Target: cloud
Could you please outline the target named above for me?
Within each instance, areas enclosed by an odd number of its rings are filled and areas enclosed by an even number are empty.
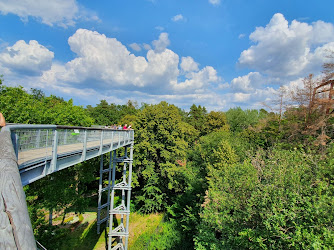
[[[151,50],[151,46],[148,44],[144,43],[143,46],[144,49],[147,50]]]
[[[310,73],[317,75],[321,72],[323,63],[326,62],[329,51],[334,51],[334,24],[319,21],[308,24],[304,22],[293,20],[290,24],[281,13],[276,13],[272,18],[268,24],[264,27],[257,27],[249,37],[254,44],[242,52],[238,60],[238,65],[258,72],[251,72],[246,75],[237,77],[232,80],[230,84],[230,92],[224,95],[228,105],[237,105],[243,108],[263,108],[263,102],[270,103],[272,100],[277,99],[277,89],[281,84],[289,93],[302,84],[302,79]]]
[[[176,15],[170,19],[175,22],[186,20],[185,19],[182,14],[177,14],[179,15]]]
[[[240,93],[237,93],[233,94],[233,102],[238,103],[244,103],[248,101],[249,101],[251,95],[250,94]]]
[[[245,34],[239,34],[238,38],[241,39],[245,37]]]
[[[236,78],[234,78],[231,82],[231,86],[232,90],[236,92],[247,93],[251,92],[258,88],[261,88],[264,84],[265,80],[263,76],[258,72],[250,72],[250,73],[244,76],[240,76]]]
[[[217,90],[224,90],[230,88],[230,84],[226,82],[222,83],[219,83],[217,87]]]
[[[156,26],[155,29],[161,32],[165,29],[164,27],[160,26]]]
[[[166,32],[162,33],[161,33],[158,40],[154,40],[152,43],[153,47],[154,45],[154,50],[159,53],[160,52],[164,51],[166,48],[167,47],[170,45],[170,41],[168,37],[168,33],[164,33]]]
[[[204,91],[208,88],[210,83],[218,83],[222,80],[218,77],[217,72],[214,68],[210,66],[207,66],[198,72],[191,72],[186,75],[187,79],[185,81],[178,83],[174,84],[174,89],[178,91],[182,91],[183,93],[188,92],[192,92],[193,90],[197,90],[197,94]]]
[[[192,57],[188,56],[189,57],[183,57],[181,58],[181,62],[180,66],[183,71],[183,72],[198,71],[198,63],[196,63]]]
[[[43,71],[49,70],[51,68],[53,57],[54,59],[54,52],[50,51],[45,47],[34,40],[29,41],[28,45],[24,40],[19,40],[12,46],[7,47],[0,55],[0,64],[11,71],[25,75],[41,75]]]
[[[159,39],[152,42],[154,48],[147,51],[146,57],[133,55],[121,42],[114,38],[109,38],[104,35],[97,32],[84,29],[78,29],[68,40],[71,49],[76,55],[74,59],[64,64],[59,64],[54,66],[48,71],[43,74],[42,80],[45,84],[56,83],[60,82],[72,87],[89,88],[93,85],[95,90],[103,93],[107,90],[127,90],[132,92],[137,91],[158,95],[162,93],[169,94],[200,93],[211,84],[219,84],[221,80],[216,71],[213,67],[209,66],[199,69],[198,64],[190,57],[182,57],[181,60],[177,54],[166,47],[169,43],[168,34],[164,33],[160,34]]]
[[[79,6],[76,0],[57,0],[47,1],[25,0],[0,0],[0,10],[1,14],[5,15],[9,13],[14,14],[18,16],[24,21],[28,21],[28,18],[31,17],[35,18],[45,24],[51,26],[55,25],[65,27],[74,26],[78,19],[89,20],[99,20],[97,16],[93,13]]]
[[[68,42],[72,51],[77,54],[77,57],[65,65],[66,70],[63,74],[59,74],[60,78],[65,81],[78,83],[95,79],[103,82],[107,82],[112,86],[124,86],[130,84],[130,83],[136,86],[143,86],[143,81],[141,75],[147,67],[147,62],[144,57],[137,57],[130,53],[125,46],[114,38],[109,38],[96,32],[83,29],[78,29],[75,34],[68,39]]]
[[[315,60],[315,47],[324,46],[334,40],[334,28],[333,24],[318,21],[311,24],[304,23],[294,20],[289,24],[282,14],[276,13],[265,27],[257,27],[255,31],[249,37],[255,44],[242,52],[239,58],[239,65],[250,69],[254,69],[260,72],[273,76],[297,77],[309,73],[310,65],[314,65],[313,60]]]
[[[221,0],[209,0],[209,3],[215,6],[219,5],[221,2]]]
[[[140,45],[136,43],[133,43],[129,45],[133,50],[137,51],[141,51],[141,49]]]
[[[334,40],[334,25],[331,23],[326,23],[320,20],[318,21],[313,23],[312,35],[311,42],[313,44],[324,44]]]
[[[234,107],[238,106],[244,109],[260,109],[264,107],[263,103],[265,102],[269,102],[274,99],[276,98],[277,90],[274,90],[276,89],[269,87],[265,87],[267,88],[259,89],[255,89],[250,93],[243,93],[239,92],[233,93],[228,93],[221,95],[221,99],[222,98],[226,101],[225,110]]]

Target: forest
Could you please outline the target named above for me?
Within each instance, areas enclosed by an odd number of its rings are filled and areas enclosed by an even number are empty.
[[[309,75],[303,81],[303,86],[292,92],[281,86],[274,101],[264,104],[261,110],[232,108],[227,111],[209,111],[203,106],[194,104],[186,111],[164,101],[157,104],[138,103],[130,100],[122,106],[102,100],[95,106],[75,106],[72,100],[66,101],[61,97],[47,96],[39,89],[26,90],[22,87],[9,87],[0,81],[0,109],[8,123],[71,125],[88,127],[94,125],[131,124],[135,131],[132,204],[131,211],[145,218],[152,218],[158,214],[162,216],[162,220],[155,230],[141,234],[130,249],[334,249],[334,128],[333,105],[325,98],[331,98],[332,90],[326,91],[326,87],[333,86],[334,66],[332,62],[325,65],[322,79]],[[96,206],[97,200],[99,161],[94,159],[46,177],[25,187],[29,211],[36,239],[49,249],[71,249],[68,244],[64,246],[72,229],[60,226],[66,222],[66,213],[73,211],[80,214]],[[48,213],[58,213],[63,223],[55,225],[48,220]]]

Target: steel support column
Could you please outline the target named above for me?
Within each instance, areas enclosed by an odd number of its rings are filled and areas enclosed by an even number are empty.
[[[114,151],[113,158],[113,166],[111,195],[111,199],[109,213],[109,221],[108,244],[108,250],[124,249],[128,249],[129,225],[130,208],[131,192],[132,168],[133,156],[133,142],[130,146],[130,153],[128,145],[125,148],[124,156],[117,156],[116,150]],[[116,183],[116,179],[115,181],[117,163],[123,163],[122,179]],[[115,207],[115,195],[121,196],[121,204]],[[113,217],[120,214],[120,223],[115,225],[113,222]],[[117,190],[120,194],[115,194]],[[113,238],[115,239],[113,242]]]

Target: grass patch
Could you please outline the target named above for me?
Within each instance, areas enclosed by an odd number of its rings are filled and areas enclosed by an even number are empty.
[[[174,232],[175,231],[173,225],[169,222],[164,222],[163,218],[163,214],[154,214],[144,215],[134,212],[130,214],[129,237],[129,249],[133,250],[144,249],[172,249],[167,246],[171,246],[171,238],[175,237]],[[96,212],[85,212],[77,217],[74,224],[73,215],[69,215],[69,217],[65,220],[70,222],[66,225],[68,232],[61,239],[60,247],[57,249],[68,250],[105,250],[108,239],[107,238],[105,223],[101,224],[101,235],[97,234]],[[115,217],[115,225],[121,221],[118,215],[117,217],[117,223]]]
[[[142,215],[137,213],[133,213],[130,215],[129,236],[129,248],[132,249],[147,249],[147,245],[148,246],[150,241],[150,237],[154,234],[159,233],[156,231],[160,231],[159,225],[163,222],[163,214],[156,214]]]
[[[72,226],[76,226],[63,240],[64,244],[62,244],[61,249],[68,250],[72,249],[83,250],[102,249],[106,248],[95,248],[100,241],[101,236],[96,233],[96,212],[87,212],[79,216],[79,220],[80,224]],[[103,231],[105,227],[101,227],[101,231]],[[104,237],[102,239],[104,244],[105,242]]]

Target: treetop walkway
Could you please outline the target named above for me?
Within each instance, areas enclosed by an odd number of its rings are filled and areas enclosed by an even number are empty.
[[[110,228],[108,249],[127,249],[129,217],[130,209],[131,182],[134,130],[114,130],[106,128],[91,128],[55,125],[29,125],[17,124],[4,126],[0,134],[0,190],[2,197],[0,201],[0,221],[6,220],[5,226],[0,225],[0,249],[32,249],[36,248],[31,226],[27,211],[22,187],[48,175],[87,160],[101,156],[98,210],[98,233],[100,229],[100,224],[106,221]],[[122,163],[123,171],[123,180],[116,185],[115,175],[117,163]],[[121,214],[121,224],[113,229],[112,220],[114,214]],[[103,157],[105,153],[110,153],[110,163],[108,168],[103,168]],[[121,200],[121,206],[114,207],[114,198],[115,192],[120,192]],[[102,178],[104,173],[108,173],[108,183],[107,187],[102,187]],[[102,204],[101,198],[104,191],[108,191],[108,198],[106,203]],[[124,156],[118,156],[117,149],[125,147]],[[101,218],[102,209],[108,210],[106,218]],[[22,225],[24,225],[25,230],[18,230]],[[112,237],[115,237],[116,244],[112,242]],[[126,217],[126,226],[122,223]],[[6,214],[1,214],[2,209]]]
[[[105,128],[92,128],[52,125],[10,125],[3,128],[2,131],[10,131],[14,149],[18,161],[18,165],[23,185],[26,185],[55,172],[117,149],[131,144],[134,139],[134,130],[113,130]]]

